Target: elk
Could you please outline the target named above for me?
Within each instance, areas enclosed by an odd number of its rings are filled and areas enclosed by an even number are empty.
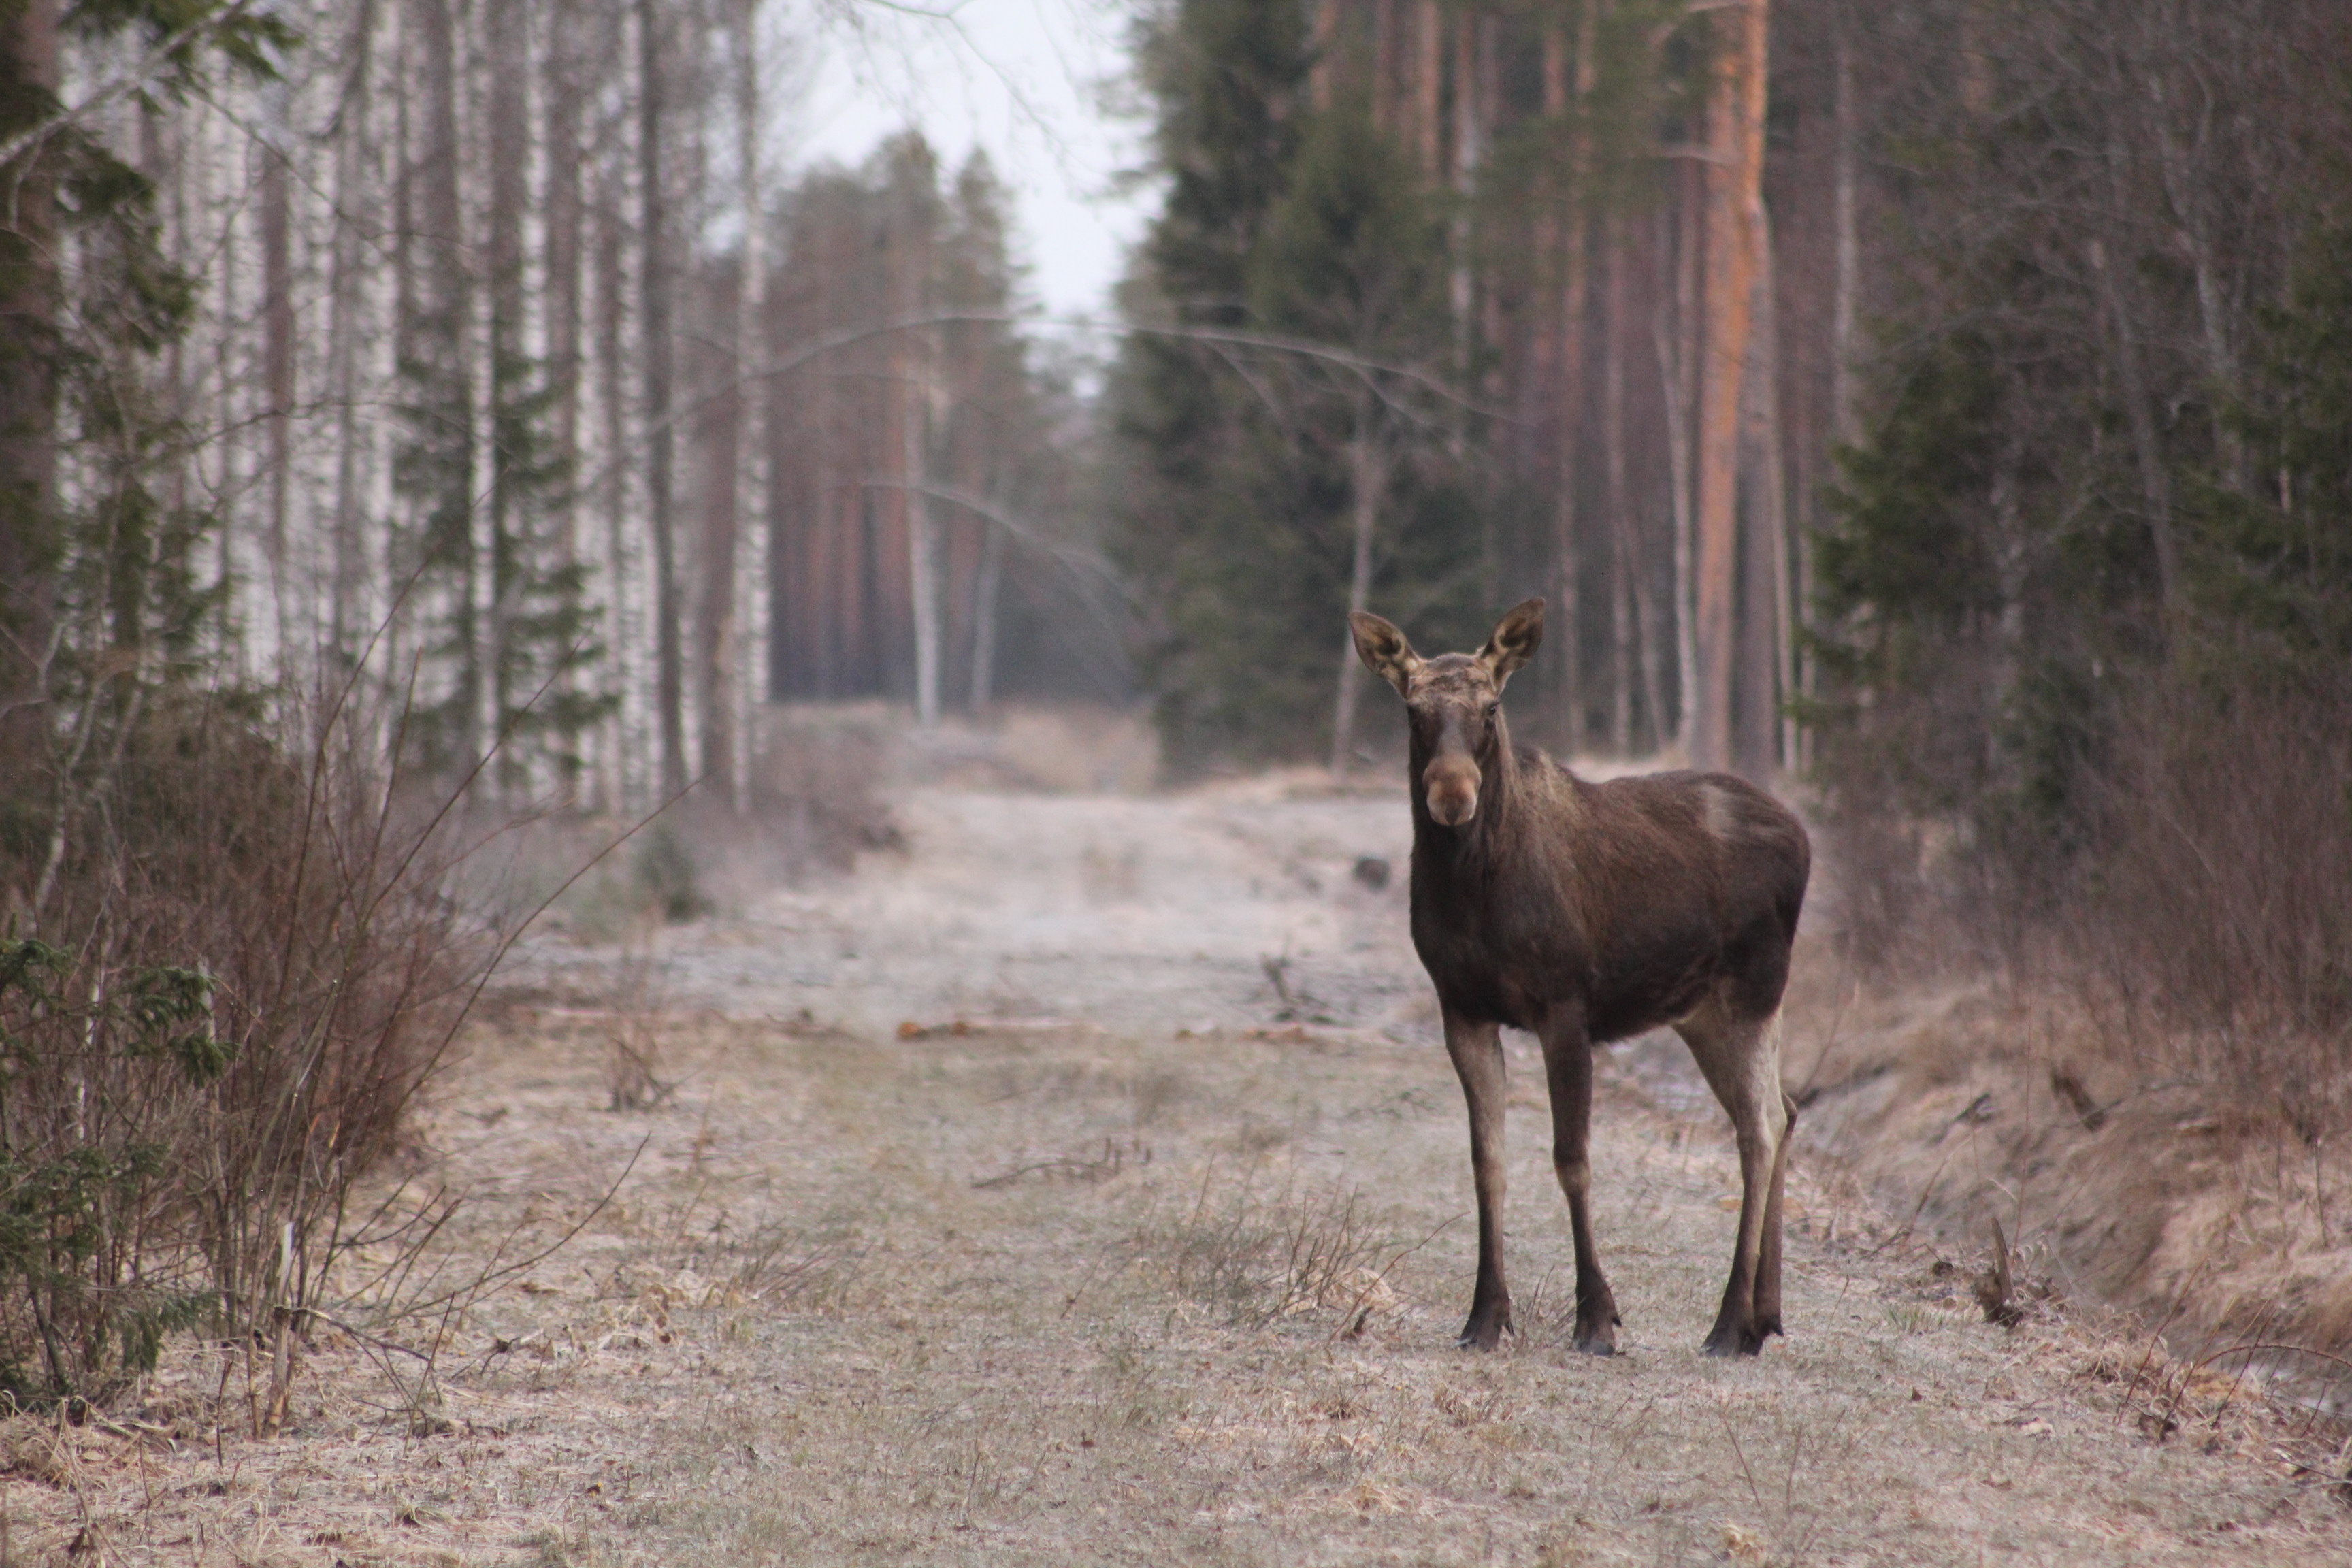
[[[1508,611],[1479,652],[1420,658],[1393,624],[1360,610],[1349,616],[1358,657],[1404,698],[1410,727],[1411,933],[1440,1001],[1445,1042],[1466,1099],[1479,1225],[1478,1275],[1462,1345],[1491,1350],[1513,1324],[1503,1257],[1505,1065],[1499,1026],[1525,1029],[1540,1040],[1553,1119],[1553,1163],[1570,1209],[1576,1268],[1576,1349],[1613,1354],[1620,1317],[1593,1246],[1588,1151],[1594,1048],[1664,1026],[1678,1032],[1735,1127],[1743,1187],[1733,1262],[1719,1312],[1703,1348],[1711,1355],[1755,1355],[1780,1323],[1781,1198],[1795,1107],[1780,1085],[1780,1007],[1810,866],[1809,838],[1797,818],[1763,792],[1730,774],[1679,772],[1591,784],[1532,749],[1514,751],[1499,700],[1508,677],[1529,661],[1541,642],[1544,600],[1535,597]]]

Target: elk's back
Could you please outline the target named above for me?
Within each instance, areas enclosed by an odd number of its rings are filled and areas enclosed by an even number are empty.
[[[1475,853],[1414,855],[1414,941],[1442,999],[1458,1013],[1534,1030],[1561,1006],[1578,1009],[1594,1043],[1626,1037],[1684,1017],[1720,982],[1730,981],[1729,1001],[1756,1016],[1779,1005],[1809,873],[1810,850],[1801,824],[1769,796],[1731,775],[1673,773],[1588,784],[1533,753],[1522,760],[1513,808]]]

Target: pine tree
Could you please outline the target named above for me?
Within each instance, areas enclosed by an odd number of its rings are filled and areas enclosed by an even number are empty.
[[[773,563],[776,690],[795,696],[920,698],[927,659],[933,701],[982,706],[1005,684],[1068,683],[1071,662],[1083,659],[1103,673],[1113,696],[1126,695],[1118,650],[1097,635],[1106,609],[1088,541],[1073,533],[1073,416],[1008,314],[1020,303],[1021,277],[1009,250],[1005,192],[983,156],[974,154],[943,192],[938,160],[918,137],[889,142],[856,171],[819,170],[789,197],[791,248],[770,290],[782,308],[782,341],[801,345],[847,330],[859,335],[771,390],[770,416],[778,441],[770,512],[777,521]],[[969,318],[905,328],[898,323],[961,313]]]

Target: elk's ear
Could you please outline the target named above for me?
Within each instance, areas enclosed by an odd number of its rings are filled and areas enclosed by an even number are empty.
[[[1510,674],[1529,662],[1541,644],[1545,602],[1540,596],[1525,601],[1507,613],[1477,657],[1490,668],[1499,689]]]
[[[1411,676],[1423,663],[1400,629],[1381,616],[1356,610],[1349,617],[1355,647],[1364,665],[1394,687],[1401,696],[1405,694]]]

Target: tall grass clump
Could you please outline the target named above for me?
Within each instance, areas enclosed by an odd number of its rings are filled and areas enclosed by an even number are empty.
[[[398,755],[397,729],[329,718],[307,754],[291,752],[257,708],[190,693],[148,700],[116,724],[102,763],[16,775],[6,868],[13,930],[0,945],[0,1389],[22,1404],[104,1398],[153,1362],[164,1333],[191,1325],[236,1340],[274,1363],[272,1412],[283,1413],[293,1336],[325,1299],[335,1260],[359,1242],[346,1208],[355,1184],[395,1151],[406,1113],[439,1066],[493,954],[447,897],[446,811],[409,797],[383,757]]]
[[[1232,1323],[1259,1326],[1313,1308],[1360,1306],[1364,1290],[1395,1250],[1387,1233],[1371,1223],[1357,1191],[1334,1187],[1300,1191],[1294,1173],[1261,1187],[1259,1167],[1253,1163],[1228,1192],[1214,1191],[1215,1168],[1205,1171],[1196,1197],[1181,1220],[1154,1228],[1145,1238],[1148,1250],[1161,1262],[1176,1292],[1220,1311]]]

